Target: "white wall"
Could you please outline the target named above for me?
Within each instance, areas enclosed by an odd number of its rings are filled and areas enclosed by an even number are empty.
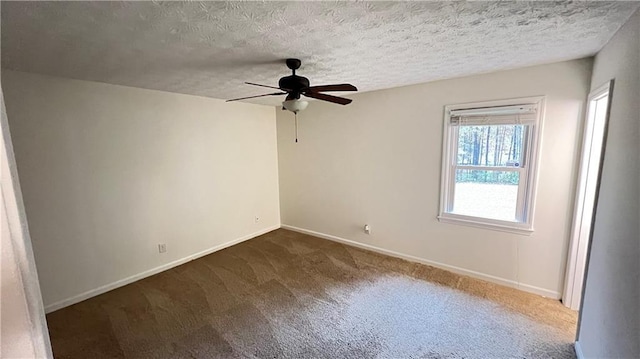
[[[15,160],[6,116],[3,93],[0,88],[1,132],[0,143],[0,238],[0,358],[51,358],[52,354],[46,323],[32,248],[29,237],[17,174]]]
[[[283,224],[345,239],[410,256],[451,269],[557,298],[562,290],[572,212],[577,163],[576,154],[579,146],[583,109],[589,87],[592,59],[578,60],[353,95],[354,102],[346,107],[313,101],[299,116],[299,143],[294,143],[293,115],[284,111],[277,111],[281,214]],[[546,95],[546,113],[544,125],[534,234],[527,236],[442,223],[436,219],[439,201],[444,105],[531,96]],[[372,226],[372,235],[365,235],[361,229],[366,222]]]
[[[623,27],[597,55],[595,59],[591,87],[595,88],[611,79],[615,79],[600,189],[586,278],[578,341],[585,358],[640,358],[640,226],[639,216],[640,186],[639,141],[640,129],[640,10]]]
[[[225,103],[221,100],[22,73],[3,71],[2,81],[24,199],[45,306],[51,310],[105,290],[116,282],[135,278],[207,250],[235,240],[246,239],[279,226],[278,180],[275,112],[273,107],[240,103]],[[158,254],[157,243],[167,243],[167,254]]]

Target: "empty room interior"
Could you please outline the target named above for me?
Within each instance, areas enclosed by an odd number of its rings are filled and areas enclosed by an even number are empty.
[[[37,2],[1,1],[2,196],[2,278],[0,316],[0,358],[640,358],[640,3],[615,1],[359,2]]]

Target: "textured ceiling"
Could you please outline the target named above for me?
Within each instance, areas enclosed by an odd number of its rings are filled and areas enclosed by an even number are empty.
[[[473,74],[590,56],[599,50],[640,4],[631,2],[8,2],[2,1],[2,68],[225,99],[264,93],[260,88],[243,85],[244,80],[276,86],[278,78],[290,74],[281,59],[299,56],[303,61],[299,74],[310,78],[313,85],[343,82],[354,83],[362,92]],[[270,103],[277,104],[282,99],[272,99]]]

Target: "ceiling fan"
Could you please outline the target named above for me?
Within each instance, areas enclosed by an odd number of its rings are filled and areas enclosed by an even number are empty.
[[[296,70],[300,68],[301,64],[301,60],[292,58],[288,58],[286,62],[287,67],[292,70],[292,75],[280,78],[277,87],[248,82],[244,82],[249,85],[271,88],[281,90],[278,92],[227,100],[227,102],[253,98],[270,96],[287,95],[282,108],[296,113],[307,108],[308,102],[301,100],[301,96],[304,96],[342,105],[347,105],[353,101],[350,99],[326,94],[322,92],[357,91],[356,87],[350,84],[337,84],[329,85],[311,86],[308,78],[296,75]]]

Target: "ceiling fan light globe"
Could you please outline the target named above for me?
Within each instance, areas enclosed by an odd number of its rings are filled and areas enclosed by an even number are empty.
[[[285,109],[292,112],[296,113],[303,110],[307,108],[308,104],[308,102],[303,100],[297,99],[293,99],[295,100],[288,100],[283,102],[282,104]]]

